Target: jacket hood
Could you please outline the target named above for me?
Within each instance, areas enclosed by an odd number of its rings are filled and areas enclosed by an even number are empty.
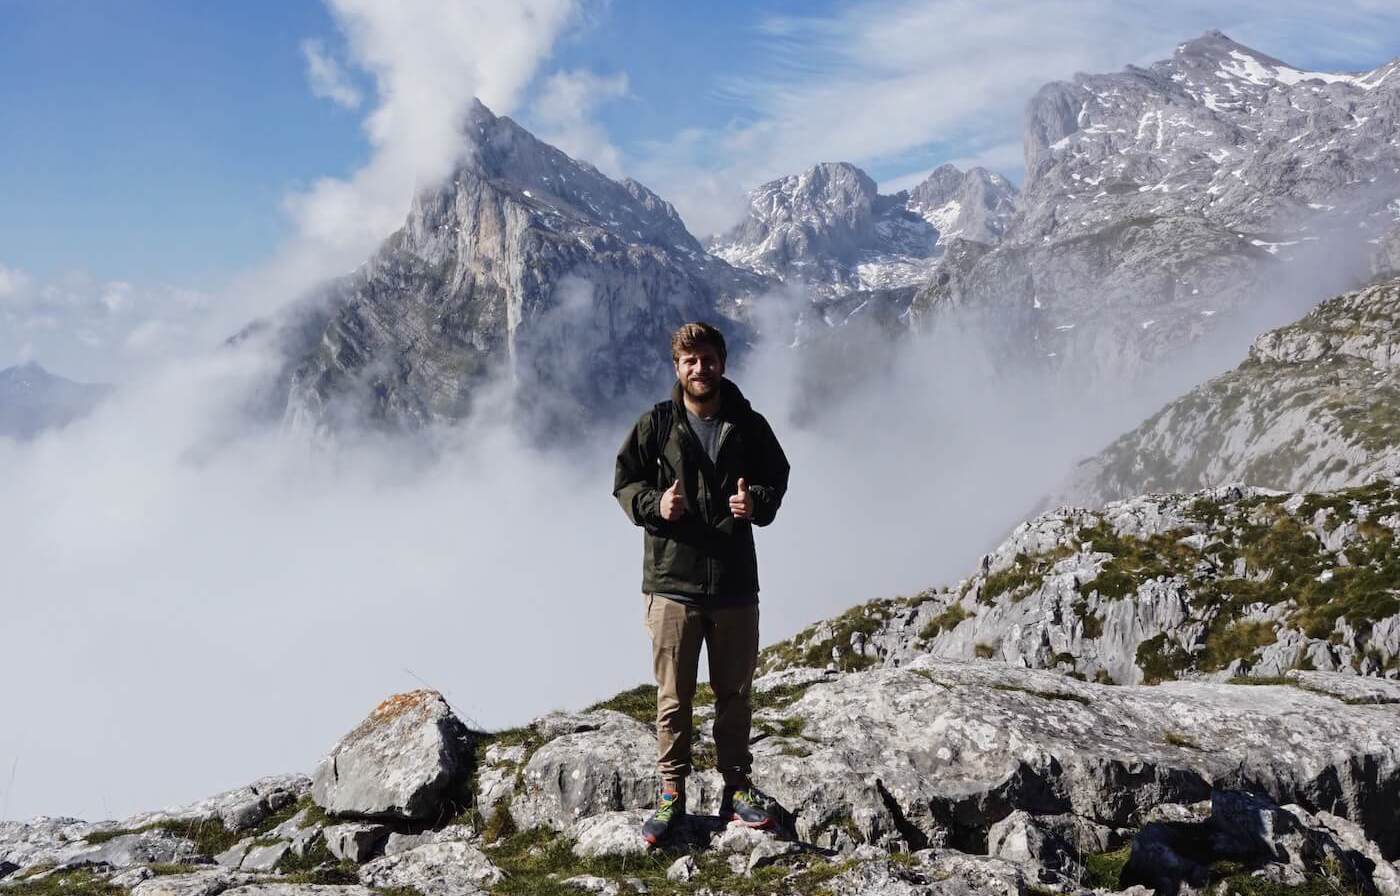
[[[721,395],[719,417],[723,419],[736,420],[752,412],[751,403],[743,394],[739,387],[726,377],[722,377],[720,384]],[[684,396],[681,384],[677,379],[672,388],[672,401],[677,407],[677,414],[684,414]]]

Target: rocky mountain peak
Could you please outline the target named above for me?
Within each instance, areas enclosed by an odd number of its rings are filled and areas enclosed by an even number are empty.
[[[568,216],[609,231],[627,242],[646,242],[698,253],[703,250],[686,228],[673,206],[639,183],[628,179],[614,181],[586,162],[576,160],[539,139],[507,116],[496,116],[478,100],[473,102],[464,127],[472,140],[455,176],[440,189],[421,192],[419,202],[436,202],[442,192],[457,192],[472,175],[515,197],[536,212]]]
[[[950,163],[940,166],[912,191],[880,195],[874,180],[856,166],[843,162],[820,164],[803,172],[766,183],[750,193],[749,213],[742,223],[716,240],[710,250],[732,264],[782,279],[805,283],[821,296],[839,296],[859,291],[909,287],[926,279],[948,240],[958,237],[994,243],[1004,230],[1014,208],[1016,190],[1007,180],[978,168],[964,173]]]

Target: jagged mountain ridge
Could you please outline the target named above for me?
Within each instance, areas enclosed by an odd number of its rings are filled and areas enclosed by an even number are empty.
[[[1257,337],[1244,363],[1181,397],[1077,467],[1045,503],[1092,505],[1147,492],[1186,492],[1237,481],[1288,491],[1332,490],[1400,473],[1400,284],[1398,277],[1328,300],[1299,321]]]
[[[986,315],[997,330],[1008,331],[1007,350],[1037,356],[1058,367],[1086,367],[1103,375],[1134,374],[1214,331],[1230,314],[1255,309],[1287,319],[1285,297],[1301,310],[1318,295],[1337,291],[1370,263],[1390,265],[1400,207],[1400,149],[1391,138],[1400,120],[1400,59],[1358,76],[1303,72],[1233,42],[1217,31],[1179,46],[1172,59],[1115,74],[1085,75],[1044,86],[1027,104],[1025,134],[1027,173],[1015,216],[998,246],[952,253],[911,307],[916,318],[935,323],[957,310]]]
[[[910,287],[923,283],[949,240],[958,237],[994,244],[1005,229],[1015,203],[1016,189],[1004,178],[978,167],[962,173],[953,165],[942,165],[912,190],[882,196],[873,180],[858,167],[845,162],[819,164],[801,173],[772,181],[752,190],[746,219],[708,245],[711,251],[731,264],[785,281],[795,281],[810,286],[820,296],[837,296],[856,291]]]
[[[447,183],[418,193],[406,221],[360,269],[324,290],[314,311],[284,331],[289,356],[287,418],[317,426],[331,419],[367,417],[390,427],[412,427],[460,418],[472,407],[473,395],[494,378],[508,382],[517,406],[568,421],[606,404],[659,391],[669,367],[668,335],[682,321],[697,319],[726,320],[740,301],[766,287],[766,281],[707,255],[668,204],[635,181],[616,182],[533,137],[509,118],[497,117],[477,102],[467,120],[471,150]],[[734,323],[736,353],[743,353],[745,329]]]
[[[61,427],[89,413],[110,391],[110,386],[76,382],[49,372],[36,362],[31,361],[0,370],[0,437],[29,439],[46,430]]]

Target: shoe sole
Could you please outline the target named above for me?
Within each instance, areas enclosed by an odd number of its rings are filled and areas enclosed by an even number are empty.
[[[773,827],[776,822],[771,817],[760,822],[748,822],[744,820],[736,814],[731,816],[729,823],[731,826],[735,824],[753,829],[767,829]]]

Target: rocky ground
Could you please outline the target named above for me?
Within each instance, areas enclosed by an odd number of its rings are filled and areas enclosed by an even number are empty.
[[[784,823],[772,833],[727,826],[713,815],[719,797],[704,688],[697,701],[702,724],[687,827],[670,842],[649,851],[637,832],[655,794],[654,690],[640,687],[582,712],[549,714],[516,731],[470,731],[436,692],[420,691],[389,698],[334,747],[312,774],[267,778],[187,807],[101,823],[49,818],[0,824],[0,891],[17,896],[64,893],[151,896],[343,896],[499,893],[657,893],[1001,894],[1117,892],[1400,893],[1400,683],[1317,671],[1262,685],[1183,681],[1156,686],[1111,686],[993,661],[955,661],[923,655],[901,666],[854,671],[794,668],[766,675],[757,683],[754,749],[758,778]]]
[[[1400,480],[1383,480],[1364,487],[1306,495],[1230,486],[1183,495],[1149,495],[1112,503],[1097,511],[1064,507],[1019,525],[1005,542],[982,559],[974,575],[955,586],[861,605],[767,649],[762,661],[766,671],[803,667],[852,669],[903,665],[923,656],[995,659],[1106,683],[1132,684],[1189,677],[1225,681],[1238,676],[1279,677],[1291,670],[1320,670],[1394,678],[1400,676],[1400,548]]]

